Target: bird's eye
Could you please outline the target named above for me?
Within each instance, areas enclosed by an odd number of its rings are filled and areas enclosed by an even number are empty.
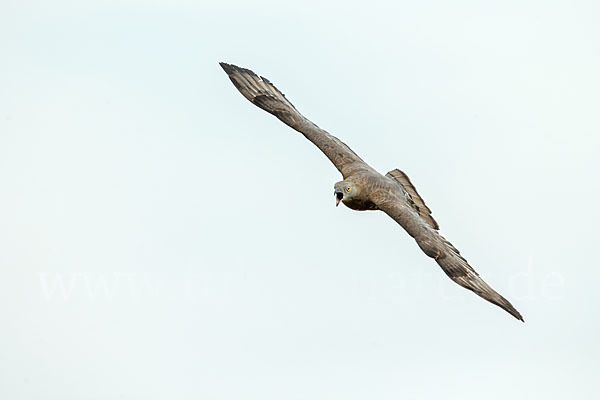
[[[351,188],[350,186],[347,186],[346,189],[347,192],[350,192]]]

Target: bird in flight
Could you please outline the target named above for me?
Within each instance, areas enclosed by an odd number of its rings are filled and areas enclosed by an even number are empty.
[[[407,175],[399,169],[392,170],[384,176],[368,165],[342,141],[320,128],[301,114],[284,95],[267,79],[256,74],[250,70],[221,62],[221,66],[240,93],[253,104],[275,116],[284,123],[302,134],[322,151],[343,176],[343,180],[334,184],[334,194],[337,207],[341,201],[346,206],[354,210],[381,210],[403,227],[426,255],[434,259],[451,280],[488,301],[500,307],[519,320],[524,321],[520,313],[513,307],[511,303],[490,287],[468,263],[455,247],[438,233],[439,226]]]

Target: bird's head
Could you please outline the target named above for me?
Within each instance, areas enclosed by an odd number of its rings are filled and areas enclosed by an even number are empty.
[[[340,201],[346,202],[351,200],[356,196],[358,191],[358,187],[352,182],[346,180],[338,182],[334,185],[334,193],[336,200],[336,207],[339,205]]]

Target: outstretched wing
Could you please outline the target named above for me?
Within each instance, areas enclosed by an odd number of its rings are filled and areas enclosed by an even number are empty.
[[[415,186],[412,183],[407,175],[402,171],[398,169],[391,170],[385,176],[392,179],[401,185],[405,193],[407,199],[412,208],[414,208],[423,219],[434,229],[439,231],[439,226],[436,220],[431,215],[431,211],[427,206],[424,201],[418,193]]]
[[[303,116],[275,86],[265,78],[259,76],[247,69],[221,62],[221,66],[228,75],[231,81],[244,97],[260,108],[274,115],[284,123],[301,133],[325,154],[345,178],[358,169],[369,166],[345,144],[340,140],[319,127]]]
[[[382,189],[371,194],[371,199],[377,206],[405,229],[415,240],[424,253],[435,260],[446,274],[455,282],[461,286],[472,291],[484,299],[502,308],[519,320],[524,321],[520,313],[513,307],[511,303],[491,288],[468,263],[466,259],[460,255],[458,250],[420,217],[418,213],[403,199],[401,193]]]

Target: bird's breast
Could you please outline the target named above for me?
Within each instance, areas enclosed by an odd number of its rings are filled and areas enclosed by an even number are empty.
[[[348,199],[343,201],[346,206],[354,210],[362,211],[369,210],[376,210],[378,209],[376,205],[372,202],[367,200],[355,199]]]

